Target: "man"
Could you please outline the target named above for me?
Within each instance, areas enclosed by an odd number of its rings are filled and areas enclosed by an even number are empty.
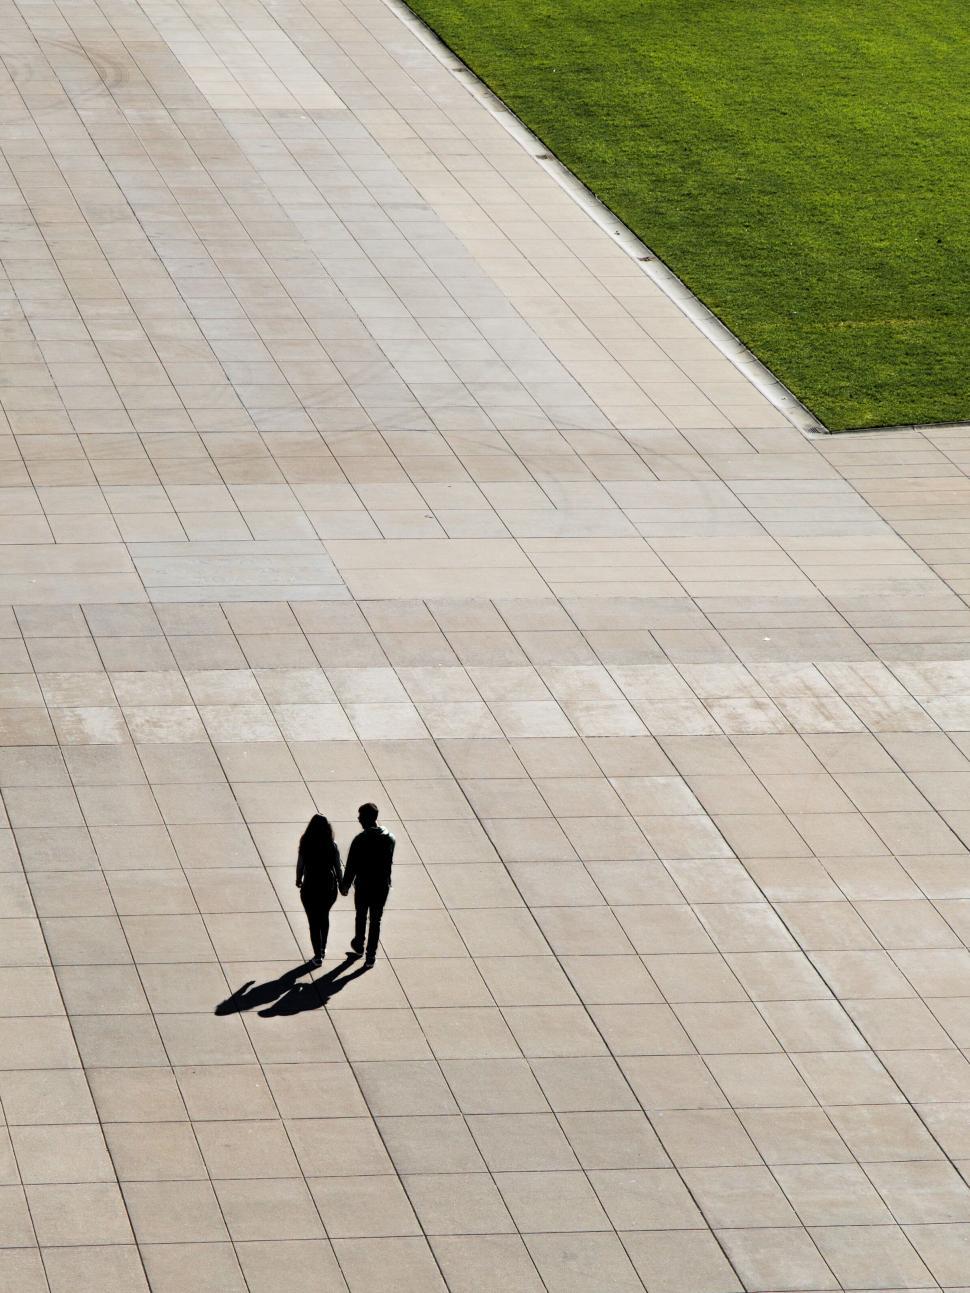
[[[345,896],[354,885],[356,921],[355,934],[350,949],[357,957],[364,953],[366,932],[366,968],[375,964],[382,914],[389,894],[395,837],[377,824],[379,809],[372,803],[366,803],[359,808],[358,819],[363,830],[352,840],[340,890]]]

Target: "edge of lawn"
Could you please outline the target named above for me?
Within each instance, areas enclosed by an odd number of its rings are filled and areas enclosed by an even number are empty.
[[[721,352],[804,435],[847,435],[930,429],[970,428],[970,421],[854,427],[834,431],[825,425],[708,306],[687,287],[681,278],[572,172],[496,93],[405,0],[381,0],[455,78],[604,231],[683,312]]]

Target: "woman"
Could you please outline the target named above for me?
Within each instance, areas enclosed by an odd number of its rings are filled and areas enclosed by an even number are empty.
[[[311,964],[319,966],[324,959],[329,929],[330,910],[336,899],[342,879],[341,862],[331,825],[326,817],[314,814],[300,839],[296,872],[296,882],[307,917],[314,956]]]

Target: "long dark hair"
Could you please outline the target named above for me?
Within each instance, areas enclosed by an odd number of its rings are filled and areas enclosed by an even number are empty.
[[[332,826],[325,816],[315,813],[308,823],[299,842],[299,855],[308,861],[315,857],[330,860],[335,848],[335,844]]]

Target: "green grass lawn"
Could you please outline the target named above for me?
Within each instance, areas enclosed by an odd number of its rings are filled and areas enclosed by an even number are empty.
[[[970,419],[970,218],[970,7],[965,0],[544,0],[409,0],[411,6],[605,204],[621,217],[830,429]]]

